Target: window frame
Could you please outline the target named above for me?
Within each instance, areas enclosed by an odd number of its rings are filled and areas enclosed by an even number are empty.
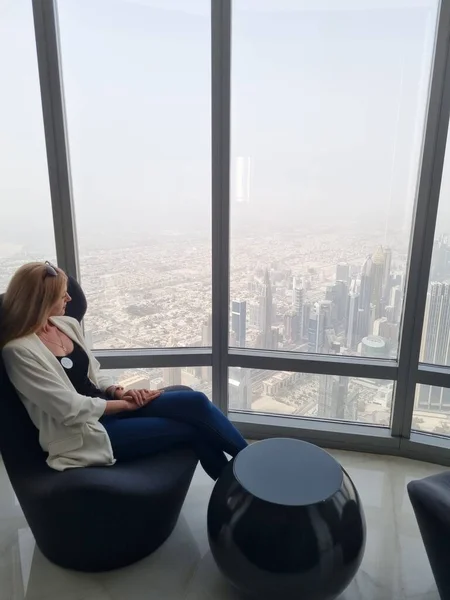
[[[395,380],[391,427],[386,429],[374,426],[303,418],[230,411],[229,416],[247,437],[256,438],[279,435],[298,437],[329,447],[395,454],[450,464],[450,439],[411,431],[416,385],[420,383],[450,388],[450,367],[419,364],[419,356],[448,128],[450,109],[450,0],[441,0],[439,8],[413,222],[398,360],[380,360],[276,351],[229,348],[230,202],[230,113],[232,0],[211,0],[211,45],[212,251],[212,348],[181,348],[95,351],[104,369],[185,366],[212,366],[213,401],[226,415],[228,411],[228,367],[240,367]],[[49,175],[58,264],[70,275],[79,278],[79,262],[68,144],[58,24],[57,0],[32,0]]]

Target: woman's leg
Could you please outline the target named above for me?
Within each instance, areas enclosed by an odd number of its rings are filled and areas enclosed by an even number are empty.
[[[219,477],[223,469],[229,463],[223,452],[204,442],[202,434],[195,427],[181,422],[163,418],[119,418],[115,416],[102,417],[101,422],[109,435],[115,458],[119,461],[126,461],[147,456],[185,444],[191,446],[196,453],[204,469],[211,478],[215,480]]]
[[[234,457],[241,450],[247,446],[247,442],[221,411],[214,406],[203,393],[192,391],[167,391],[144,407],[130,413],[122,413],[125,420],[130,417],[161,417],[188,424],[195,427],[202,435],[203,440]]]

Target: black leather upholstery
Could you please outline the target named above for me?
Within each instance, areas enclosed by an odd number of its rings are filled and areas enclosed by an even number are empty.
[[[450,572],[449,568],[450,562],[450,471],[440,474],[434,475],[421,480],[410,482],[407,487],[409,495],[416,517],[425,547],[440,595],[443,600],[450,599]]]
[[[84,293],[78,281],[71,277],[69,277],[68,286],[68,292],[72,299],[66,306],[66,315],[74,318],[78,321],[81,322],[85,315],[87,308],[87,301]]]
[[[38,433],[10,382],[0,358],[0,449],[10,480],[38,546],[45,556],[60,566],[83,571],[103,571],[125,566],[144,557],[159,547],[171,533],[176,523],[197,463],[195,455],[190,448],[180,448],[148,458],[114,465],[110,467],[91,467],[57,472],[46,465],[46,455],[39,446]],[[71,279],[69,283],[69,293],[74,300],[68,306],[67,314],[80,320],[84,315],[86,308],[85,296],[77,282]],[[1,320],[1,300],[0,296],[0,324]]]

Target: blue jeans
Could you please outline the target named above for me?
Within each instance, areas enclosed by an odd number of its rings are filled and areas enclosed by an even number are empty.
[[[105,416],[100,419],[109,436],[115,457],[119,461],[123,461],[151,455],[181,445],[189,445],[194,449],[204,469],[210,477],[216,480],[228,462],[224,452],[234,457],[248,445],[246,441],[221,411],[214,406],[203,393],[184,389],[176,391],[167,391],[144,407],[132,412],[126,412]]]

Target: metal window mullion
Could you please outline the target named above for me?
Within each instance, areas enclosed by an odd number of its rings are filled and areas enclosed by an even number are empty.
[[[351,357],[319,355],[278,351],[257,351],[232,349],[229,353],[229,366],[253,369],[307,373],[322,375],[337,375],[362,378],[370,378],[393,381],[397,379],[398,369],[396,362],[373,359],[356,359]]]
[[[229,288],[229,227],[230,213],[229,190],[230,150],[230,63],[231,41],[231,0],[211,0],[211,45],[212,85],[211,107],[212,111],[212,310],[212,391],[213,401],[226,415],[228,407],[227,396],[228,367],[227,360],[228,342]]]
[[[56,0],[32,0],[38,66],[49,177],[56,248],[57,263],[68,274],[78,278],[79,273],[77,239],[72,197],[72,189],[70,167],[61,66]]]
[[[421,364],[419,366],[416,383],[425,385],[450,388],[450,368],[427,364]]]
[[[450,105],[450,75],[449,44],[450,0],[442,0],[438,20],[433,66],[432,73],[417,195],[414,225],[410,248],[410,257],[399,359],[398,379],[391,428],[393,436],[406,437],[410,436],[423,323],[439,198],[446,144]]]
[[[204,348],[159,348],[161,349],[99,350],[95,350],[94,354],[99,361],[102,368],[108,369],[163,368],[190,367],[196,367],[211,366],[212,362],[212,354],[210,349]]]
[[[246,412],[230,411],[229,418],[247,439],[262,439],[268,437],[275,437],[286,436],[299,439],[330,448],[338,448],[356,450],[366,452],[386,453],[393,454],[397,453],[400,445],[400,440],[392,437],[388,428],[365,424],[359,424],[313,418],[273,415],[265,413],[258,414]]]

